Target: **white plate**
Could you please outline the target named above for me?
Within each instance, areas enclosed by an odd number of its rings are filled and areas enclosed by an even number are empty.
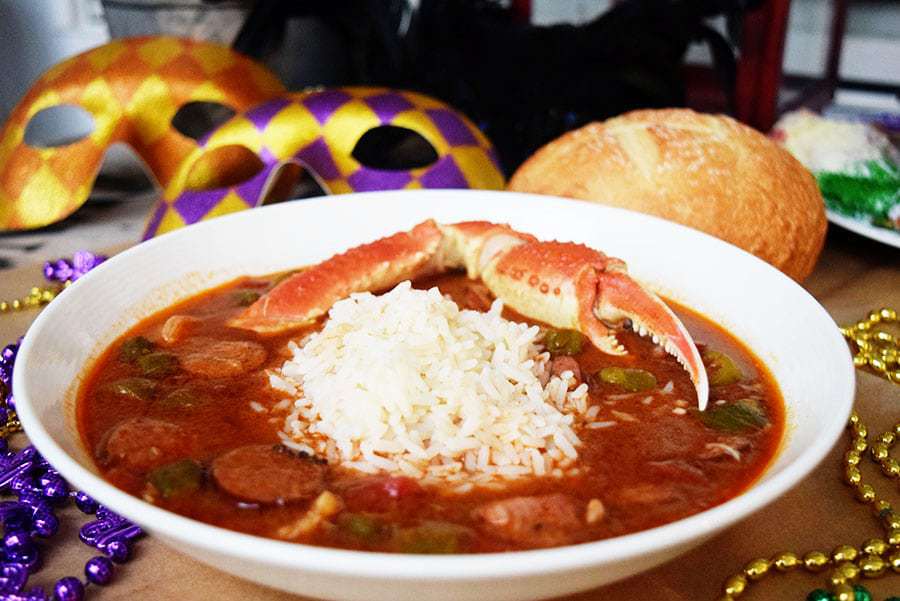
[[[647,570],[699,544],[779,497],[806,476],[824,457],[841,434],[851,408],[855,382],[849,352],[834,322],[809,294],[778,271],[753,256],[708,235],[643,214],[564,199],[508,193],[450,190],[391,192],[337,196],[265,207],[224,217],[161,236],[114,257],[68,288],[38,316],[21,346],[14,375],[18,414],[34,445],[69,481],[186,554],[243,578],[312,597],[358,601],[527,601],[585,590]],[[444,222],[472,219],[501,220],[544,239],[567,239],[585,243],[627,260],[632,274],[659,291],[719,322],[750,346],[772,371],[787,402],[787,436],[773,464],[751,489],[718,507],[664,526],[608,540],[551,549],[511,553],[449,556],[415,556],[330,549],[270,540],[213,527],[160,509],[113,487],[100,477],[76,431],[74,405],[76,389],[97,354],[135,322],[175,301],[244,274],[264,274],[317,262],[347,248],[408,227],[430,216]]]
[[[890,229],[881,227],[877,227],[865,221],[845,216],[827,209],[826,213],[829,221],[839,226],[863,236],[900,249],[900,232]]]

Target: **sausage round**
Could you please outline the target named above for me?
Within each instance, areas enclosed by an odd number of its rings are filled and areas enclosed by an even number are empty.
[[[126,420],[115,426],[107,436],[104,449],[100,456],[106,458],[107,463],[120,466],[132,471],[143,472],[190,455],[193,448],[192,440],[179,425],[161,420],[140,417]]]
[[[546,547],[570,543],[576,540],[584,528],[575,501],[567,495],[556,493],[547,495],[514,497],[487,503],[476,508],[473,512],[473,517],[479,524],[479,528],[487,534],[515,543],[527,545],[531,547]]]
[[[325,467],[314,460],[294,453],[280,445],[250,445],[234,449],[216,458],[212,464],[212,475],[218,486],[227,493],[242,500],[265,504],[277,504],[308,499],[316,496],[322,491]]]
[[[562,355],[553,358],[550,362],[550,375],[560,377],[566,371],[572,371],[575,382],[573,387],[577,387],[582,381],[582,375],[579,363],[571,356]]]
[[[241,375],[260,367],[265,361],[267,357],[267,351],[261,344],[251,341],[216,340],[209,338],[198,337],[190,339],[180,346],[177,350],[181,365],[186,371],[199,376],[210,378],[231,377]]]

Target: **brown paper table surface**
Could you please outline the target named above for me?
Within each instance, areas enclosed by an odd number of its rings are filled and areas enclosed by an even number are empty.
[[[613,585],[571,597],[565,601],[717,600],[722,581],[751,559],[783,550],[830,549],[842,542],[857,544],[882,532],[865,507],[853,501],[847,488],[841,484],[840,458],[846,445],[843,438],[823,463],[806,480],[776,502],[693,551],[661,567]],[[869,309],[889,305],[900,309],[900,250],[882,245],[832,227],[824,253],[814,274],[803,285],[821,302],[840,325],[863,317]],[[91,591],[90,598],[100,601],[143,599],[282,601],[302,599],[228,576],[182,555],[149,537],[139,543],[134,561],[119,569],[114,587]],[[63,575],[79,574],[92,551],[77,541],[77,529],[85,519],[71,508],[62,515],[63,528],[55,540],[44,570],[34,580],[46,586]],[[859,371],[856,407],[874,433],[890,427],[900,416],[900,387]],[[803,599],[809,590],[824,585],[824,577],[795,575],[770,577],[742,598],[748,600]],[[38,265],[0,272],[0,300],[20,296],[43,279]],[[37,313],[33,311],[0,316],[0,346],[19,337]],[[900,592],[900,577],[889,577],[867,583],[877,599]],[[863,473],[895,505],[900,503],[897,483],[875,478],[873,469]],[[815,349],[809,349],[809,361],[815,361]]]

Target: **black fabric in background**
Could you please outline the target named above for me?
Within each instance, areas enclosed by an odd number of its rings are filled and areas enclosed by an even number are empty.
[[[507,175],[543,144],[573,128],[638,108],[684,106],[683,59],[691,43],[707,43],[723,90],[733,103],[736,41],[743,12],[760,4],[760,0],[625,0],[587,25],[536,27],[517,22],[507,10],[487,0],[421,0],[417,11],[411,11],[405,0],[258,0],[235,43],[236,49],[263,60],[275,68],[292,90],[311,85],[379,85],[415,90],[438,97],[468,115],[496,145]],[[732,40],[725,38],[705,23],[707,18],[724,14]]]

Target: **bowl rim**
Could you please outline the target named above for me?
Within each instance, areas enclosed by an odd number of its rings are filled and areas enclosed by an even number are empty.
[[[708,234],[653,216],[615,207],[578,202],[578,207],[628,214],[628,218],[657,221],[738,251],[798,290],[811,309],[834,325],[833,339],[844,352],[845,388],[834,395],[844,403],[835,407],[814,443],[801,450],[797,458],[764,482],[758,482],[732,499],[691,516],[653,528],[603,540],[546,549],[492,553],[428,556],[339,549],[276,540],[221,528],[170,512],[118,489],[71,457],[50,435],[30,400],[31,395],[25,374],[30,370],[35,337],[65,310],[68,296],[102,277],[110,265],[153,250],[157,246],[238,220],[260,217],[260,212],[296,211],[298,205],[314,205],[336,202],[328,196],[272,205],[228,215],[170,232],[125,250],[79,279],[41,312],[29,328],[20,347],[13,376],[18,416],[32,444],[66,479],[104,505],[170,542],[178,541],[214,554],[285,568],[316,571],[320,574],[414,581],[459,581],[535,575],[582,569],[610,562],[627,560],[682,545],[714,535],[774,501],[807,476],[824,459],[843,431],[855,397],[855,373],[849,353],[837,326],[824,308],[801,286],[757,257]],[[382,196],[489,196],[520,197],[558,209],[574,205],[571,199],[501,191],[467,190],[413,190],[370,192],[343,195],[339,202],[378,202]]]

